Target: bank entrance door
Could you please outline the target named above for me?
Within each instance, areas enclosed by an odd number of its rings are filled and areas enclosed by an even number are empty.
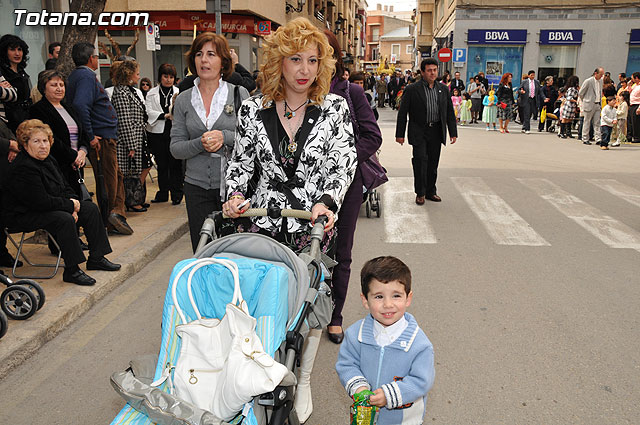
[[[539,65],[537,75],[538,79],[542,82],[548,76],[554,76],[554,86],[559,87],[564,86],[567,78],[575,74],[577,65],[578,46],[540,46],[540,52]]]

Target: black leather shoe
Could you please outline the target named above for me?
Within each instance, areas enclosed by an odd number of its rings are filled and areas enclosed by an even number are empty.
[[[122,265],[113,263],[104,257],[99,259],[95,259],[89,258],[87,261],[86,266],[87,270],[95,270],[112,271],[116,271],[120,270],[121,266]]]
[[[11,255],[7,253],[7,254],[0,257],[0,266],[8,267],[12,268],[14,264],[15,259]],[[17,267],[21,267],[23,266],[23,262],[19,260],[18,259],[17,266]]]
[[[63,281],[83,286],[91,286],[95,284],[96,280],[85,273],[85,272],[78,268],[75,272],[69,273],[63,273]]]
[[[168,193],[165,193],[164,196],[161,192],[157,192],[153,200],[151,200],[151,203],[160,203],[167,202],[168,200]]]
[[[148,203],[143,203],[141,206],[145,208],[149,208],[150,206],[150,204]]]
[[[332,333],[328,332],[328,337],[330,341],[336,344],[341,344],[344,338],[344,332],[334,333]]]
[[[435,195],[427,196],[426,199],[427,199],[434,202],[441,202],[442,200],[437,194],[433,194]]]
[[[79,243],[83,251],[87,251],[89,250],[89,246],[80,239],[79,238]],[[57,254],[58,253],[54,254],[57,255]]]
[[[129,226],[126,220],[121,214],[111,213],[108,219],[108,223],[112,225],[114,229],[118,231],[118,233],[125,235],[130,235],[133,233],[133,229]]]

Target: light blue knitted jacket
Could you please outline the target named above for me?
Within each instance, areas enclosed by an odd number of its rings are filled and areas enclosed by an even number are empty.
[[[374,318],[369,315],[348,328],[345,333],[345,337],[340,349],[336,368],[340,381],[351,397],[358,387],[367,386],[372,390],[383,388],[388,405],[380,410],[377,425],[422,425],[426,409],[427,393],[433,385],[435,375],[433,346],[412,315],[405,313],[408,325],[401,335],[390,345],[382,347],[376,343],[373,332]]]

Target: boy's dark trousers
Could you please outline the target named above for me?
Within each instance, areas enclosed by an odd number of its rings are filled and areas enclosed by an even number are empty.
[[[605,125],[601,125],[601,140],[600,145],[605,147],[608,146],[613,128],[609,126]]]

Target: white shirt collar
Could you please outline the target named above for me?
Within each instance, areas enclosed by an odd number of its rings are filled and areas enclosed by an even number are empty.
[[[209,110],[209,114],[207,115],[199,88],[200,80],[198,76],[194,81],[194,88],[192,92],[192,105],[201,120],[207,129],[210,130],[222,113],[228,97],[228,85],[224,80],[220,79],[218,88],[215,92]]]
[[[396,339],[400,337],[408,325],[408,321],[406,319],[403,315],[398,321],[391,325],[387,327],[384,326],[374,319],[373,331],[374,337],[376,342],[379,346],[384,347],[393,343]]]

